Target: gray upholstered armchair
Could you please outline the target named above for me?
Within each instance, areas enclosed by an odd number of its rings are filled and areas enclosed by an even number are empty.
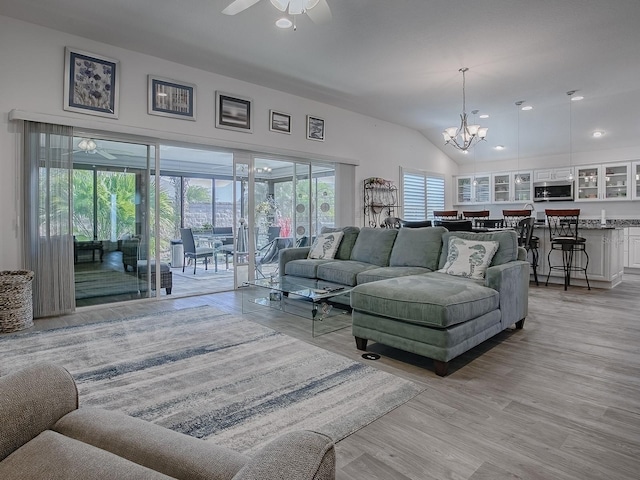
[[[131,267],[131,270],[135,272],[137,269],[137,262],[139,258],[140,237],[130,237],[132,238],[122,240],[120,248],[122,253],[122,259],[124,267],[125,272],[128,271],[128,267]]]
[[[78,408],[78,395],[74,379],[64,368],[50,364],[39,364],[0,378],[0,478],[30,480],[46,478],[95,480],[107,478],[151,480],[173,478],[194,480],[217,479],[238,480],[271,479],[304,480],[330,480],[335,478],[335,453],[332,441],[326,436],[310,431],[295,431],[275,439],[252,457],[117,412],[88,407]]]

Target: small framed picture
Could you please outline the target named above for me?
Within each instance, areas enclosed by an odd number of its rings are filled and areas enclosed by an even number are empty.
[[[216,91],[216,128],[221,128],[252,133],[252,99],[240,97]]]
[[[291,115],[281,112],[270,110],[269,113],[269,129],[270,131],[288,134],[291,134]]]
[[[311,140],[320,141],[325,141],[325,123],[324,119],[315,116],[307,115],[307,139]]]
[[[114,118],[118,118],[119,74],[119,61],[106,57],[66,47],[65,51],[64,110],[75,112]]]
[[[150,75],[148,77],[148,114],[177,118],[195,121],[196,117],[195,105],[196,85]]]

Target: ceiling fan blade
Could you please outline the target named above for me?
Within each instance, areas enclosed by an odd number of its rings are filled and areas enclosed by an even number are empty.
[[[309,17],[314,23],[319,24],[329,23],[332,19],[331,11],[328,4],[326,0],[321,0],[312,8],[307,10],[306,12]]]
[[[241,12],[255,4],[261,0],[235,0],[222,11],[223,14],[228,15],[235,15]]]
[[[103,150],[96,150],[96,154],[97,153],[103,157],[110,160],[114,160],[118,158],[114,156],[108,152]]]
[[[304,0],[290,0],[289,3],[289,8],[288,13],[291,15],[295,15],[302,14],[304,10],[304,4],[305,4]]]
[[[289,3],[289,0],[271,0],[272,5],[276,7],[279,11],[285,12]]]

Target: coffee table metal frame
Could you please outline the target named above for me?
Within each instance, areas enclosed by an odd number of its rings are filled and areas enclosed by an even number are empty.
[[[353,287],[320,280],[292,276],[280,277],[276,276],[267,278],[244,282],[242,289],[243,295],[243,301],[242,305],[243,313],[248,313],[257,309],[252,306],[265,306],[287,312],[311,320],[313,337],[348,327],[352,323],[345,321],[343,317],[352,313],[349,306],[333,301],[337,296],[349,294]]]

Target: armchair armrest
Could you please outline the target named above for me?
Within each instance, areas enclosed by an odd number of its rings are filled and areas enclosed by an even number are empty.
[[[485,285],[499,292],[499,299],[502,316],[502,325],[503,329],[508,327],[521,320],[525,319],[528,313],[529,263],[521,260],[516,260],[499,265],[490,267],[486,270]]]
[[[280,250],[279,263],[279,272],[282,277],[285,273],[285,265],[290,261],[294,260],[307,258],[311,247],[296,247],[292,248],[288,248]]]
[[[78,408],[78,395],[75,383],[68,371],[61,367],[46,363],[41,363],[26,368],[15,373],[0,377],[0,461],[44,431],[49,429],[61,418],[70,412]]]
[[[295,431],[281,436],[269,443],[262,449],[234,476],[232,480],[269,480],[273,479],[302,480],[335,480],[335,452],[333,442],[327,436],[311,431]]]

